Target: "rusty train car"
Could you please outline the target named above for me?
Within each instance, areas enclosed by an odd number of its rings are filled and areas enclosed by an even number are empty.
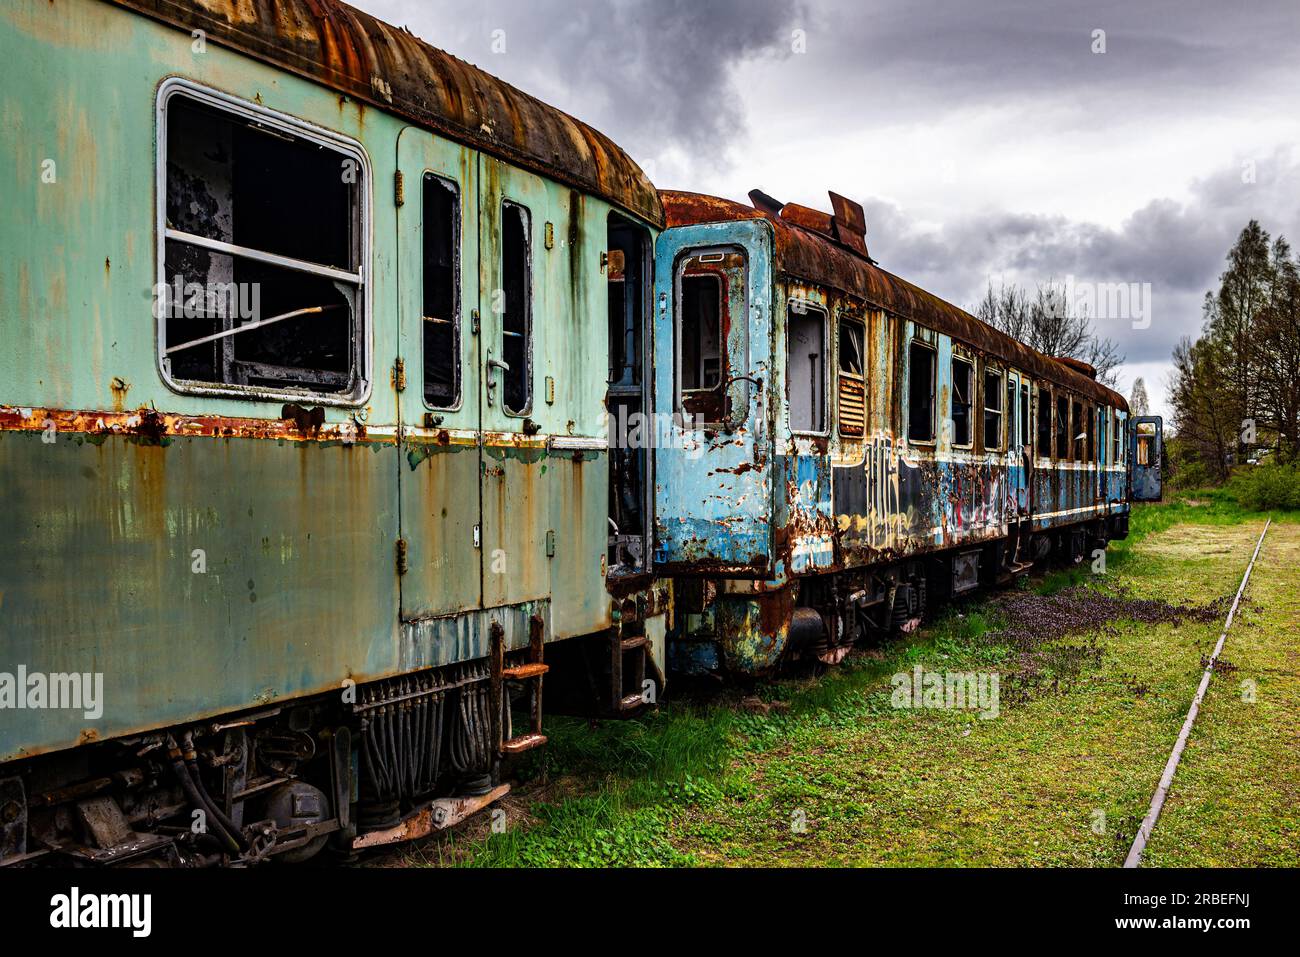
[[[834,662],[867,634],[912,629],[928,604],[1003,580],[1052,555],[1072,562],[1126,532],[1129,500],[1159,495],[1159,420],[1130,422],[1124,402],[1080,363],[1042,356],[877,266],[867,252],[862,208],[832,193],[832,214],[752,194],[753,206],[658,189],[604,134],[410,35],[335,0],[12,0],[0,9],[0,52],[6,68],[0,170],[9,189],[0,218],[0,479],[8,518],[0,535],[0,865],[237,865],[358,852],[450,826],[501,797],[504,760],[544,744],[542,702],[619,718],[636,714],[664,688],[670,660],[684,673],[765,674],[794,659]]]
[[[831,192],[829,214],[752,191],[752,206],[680,191],[661,193],[668,227],[657,240],[655,409],[689,413],[656,458],[655,571],[673,577],[677,615],[669,650],[679,671],[763,674],[798,656],[836,663],[864,635],[912,630],[929,604],[1009,580],[1049,556],[1074,564],[1127,533],[1130,498],[1158,498],[1159,419],[1146,417],[1133,432],[1124,398],[1099,383],[1087,363],[1044,356],[882,268],[869,256],[862,206]],[[1141,468],[1138,495],[1130,495],[1129,444]]]
[[[334,0],[13,0],[0,7],[0,58],[4,63],[0,225],[0,474],[7,517],[0,538],[0,863],[196,864],[308,859],[328,846],[343,854],[443,828],[500,796],[501,759],[543,744],[541,683],[590,689],[596,712],[635,712],[662,681],[668,593],[649,578],[647,456],[607,453],[605,405],[641,412],[653,244],[663,213],[654,185],[607,136],[409,34]]]

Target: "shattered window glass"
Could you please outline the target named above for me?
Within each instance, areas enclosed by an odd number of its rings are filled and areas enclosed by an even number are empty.
[[[422,228],[423,238],[423,306],[422,310],[424,379],[424,396],[427,403],[436,408],[449,408],[458,404],[460,389],[459,242],[459,197],[456,184],[429,173],[424,175]]]
[[[363,170],[356,156],[301,135],[293,126],[176,93],[165,100],[165,227],[163,281],[155,295],[155,310],[161,322],[165,367],[175,381],[321,394],[352,394],[360,389],[361,234],[360,203]]]

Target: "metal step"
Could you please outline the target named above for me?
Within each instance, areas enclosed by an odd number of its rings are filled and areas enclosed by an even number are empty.
[[[502,672],[503,678],[509,680],[528,680],[548,673],[550,667],[543,663],[526,663],[512,667],[505,667]]]
[[[517,736],[504,741],[501,747],[502,752],[506,754],[519,754],[545,745],[548,739],[546,735],[534,732]]]

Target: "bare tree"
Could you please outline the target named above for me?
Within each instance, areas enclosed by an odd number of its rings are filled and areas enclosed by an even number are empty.
[[[1130,413],[1135,416],[1144,416],[1149,414],[1149,403],[1146,386],[1143,377],[1137,377],[1134,382],[1129,402]]]
[[[990,282],[984,296],[972,311],[977,318],[1046,355],[1079,359],[1095,367],[1098,381],[1112,387],[1116,384],[1118,369],[1125,359],[1112,340],[1098,337],[1093,331],[1091,317],[1075,309],[1064,285],[1049,280],[1045,285],[1039,285],[1032,297],[1021,287],[1002,283],[996,292]]]

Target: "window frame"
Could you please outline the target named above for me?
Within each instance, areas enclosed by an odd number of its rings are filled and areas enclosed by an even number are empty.
[[[1007,412],[1005,408],[991,409],[988,405],[988,377],[993,374],[998,379],[995,393],[999,398],[1000,404],[1005,404],[1008,385],[1008,376],[1006,371],[997,367],[991,367],[986,363],[981,363],[980,373],[981,393],[981,446],[985,452],[1000,452],[1006,450],[1005,440],[1006,436],[1006,418]],[[986,430],[989,412],[995,412],[998,416],[999,428],[998,443],[992,446],[988,445]]]
[[[837,311],[836,333],[835,366],[834,378],[836,406],[835,410],[836,430],[839,435],[850,440],[864,441],[868,430],[868,397],[866,385],[867,322],[865,318]],[[858,379],[862,390],[862,432],[845,431],[842,406],[843,390],[843,379],[847,376],[850,380]],[[861,333],[860,346],[860,356],[863,372],[859,375],[844,370],[841,361],[841,332],[846,324],[856,327]]]
[[[700,424],[705,428],[714,427],[728,431],[738,428],[749,418],[749,397],[747,392],[743,414],[735,420],[736,409],[730,408],[730,388],[737,380],[732,378],[733,355],[728,335],[733,323],[740,321],[738,351],[748,373],[752,254],[746,246],[738,241],[684,246],[675,257],[671,279],[673,302],[673,413],[684,418],[693,415],[687,412],[684,403],[686,393],[718,393],[720,414],[715,420],[701,416]],[[682,364],[684,304],[682,279],[686,278],[686,262],[706,256],[738,255],[740,259],[742,299],[738,304],[739,319],[732,314],[729,283],[724,277],[725,272],[709,271],[705,274],[719,283],[720,307],[718,321],[719,383],[713,389],[684,389],[682,385]]]
[[[907,341],[907,374],[905,436],[909,445],[936,446],[938,438],[936,425],[938,390],[938,349],[936,345],[914,335]],[[913,371],[912,352],[914,348],[924,349],[930,353],[930,373],[929,404],[931,411],[927,438],[912,438],[912,379]]]
[[[421,354],[421,400],[427,409],[442,412],[456,412],[464,407],[464,368],[462,259],[464,236],[464,195],[459,183],[454,178],[427,167],[421,173],[421,240],[420,244],[421,264],[421,306],[420,310],[421,330],[420,342]],[[453,220],[453,241],[454,245],[453,270],[454,282],[452,332],[454,356],[455,401],[447,406],[434,405],[428,400],[424,371],[427,366],[423,323],[432,318],[424,315],[425,290],[427,282],[425,248],[424,190],[430,177],[450,188],[455,200],[455,216]]]
[[[530,417],[533,411],[536,398],[535,381],[535,340],[534,305],[535,291],[533,279],[534,269],[533,215],[530,206],[502,194],[499,207],[500,239],[500,280],[504,297],[505,279],[505,243],[504,224],[507,207],[514,207],[522,212],[525,243],[524,267],[525,298],[525,347],[524,351],[526,371],[525,382],[527,400],[521,410],[513,410],[507,405],[506,388],[508,372],[503,371],[500,386],[499,404],[502,414],[508,417],[522,419]],[[499,319],[501,339],[501,360],[505,362],[505,341],[506,333],[503,310]],[[491,375],[490,369],[485,373]]]
[[[1021,421],[1019,436],[1019,445],[1021,452],[1025,449],[1032,449],[1033,432],[1031,419],[1033,402],[1032,401],[1032,387],[1030,381],[1021,376],[1019,385],[1018,396]]]
[[[953,424],[953,432],[949,442],[949,447],[954,449],[973,450],[975,446],[976,428],[973,413],[976,406],[975,393],[978,386],[976,375],[976,363],[974,359],[960,354],[954,351],[951,356],[950,369],[952,376],[947,417]],[[962,363],[968,367],[970,373],[967,403],[968,434],[967,441],[960,443],[956,441],[956,419],[953,413],[957,393],[955,371],[956,363]]]
[[[791,384],[789,380],[790,360],[789,350],[791,313],[805,315],[810,312],[821,313],[822,348],[821,352],[822,378],[821,410],[822,428],[818,430],[796,429],[790,424],[790,435],[810,437],[829,437],[831,426],[829,410],[830,370],[830,314],[828,309],[819,302],[790,296],[786,305],[785,365],[785,385],[786,421],[791,424]]]
[[[355,384],[348,393],[317,392],[311,389],[273,388],[175,378],[167,361],[166,313],[154,317],[155,366],[166,387],[181,395],[297,403],[306,400],[325,406],[355,408],[369,403],[373,389],[373,344],[371,260],[372,248],[372,165],[361,142],[302,119],[182,77],[171,76],[160,84],[155,101],[155,278],[160,287],[166,284],[166,244],[170,239],[226,255],[241,255],[269,265],[354,284],[357,291],[352,327],[352,362]],[[218,111],[270,127],[330,149],[356,161],[358,169],[353,253],[357,270],[353,272],[190,234],[167,227],[167,175],[168,103],[178,95]]]
[[[1035,409],[1037,417],[1035,433],[1035,457],[1050,461],[1056,458],[1056,421],[1054,389],[1046,382],[1038,385]],[[1046,397],[1046,422],[1043,421],[1043,401]],[[1044,435],[1046,439],[1046,448],[1042,448]]]

